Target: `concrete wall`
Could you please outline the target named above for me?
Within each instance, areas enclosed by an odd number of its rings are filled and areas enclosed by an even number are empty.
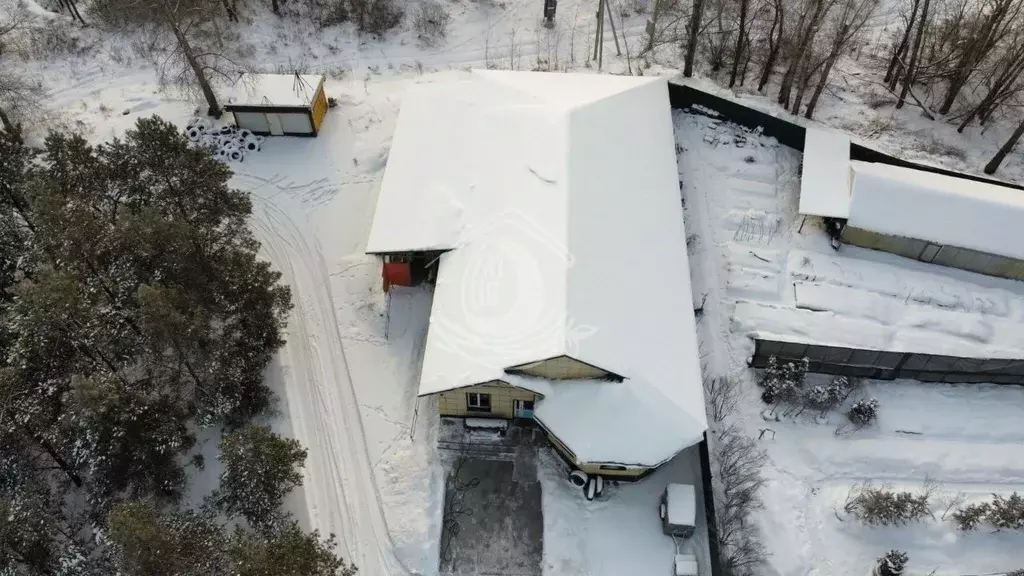
[[[514,417],[513,410],[514,400],[536,401],[536,394],[527,390],[511,386],[500,381],[495,381],[488,384],[466,387],[448,391],[438,394],[438,400],[439,412],[441,416],[463,417],[485,417],[510,419]],[[469,410],[467,406],[467,397],[468,393],[482,393],[490,395],[491,411],[487,412]]]
[[[936,244],[918,239],[882,234],[848,225],[843,229],[842,238],[843,242],[853,245],[887,252],[929,263],[962,269],[986,275],[1019,280],[1024,280],[1024,261],[953,246]]]
[[[512,371],[553,380],[570,379],[595,379],[604,378],[610,376],[607,372],[599,368],[579,361],[567,356],[562,356],[515,367]]]

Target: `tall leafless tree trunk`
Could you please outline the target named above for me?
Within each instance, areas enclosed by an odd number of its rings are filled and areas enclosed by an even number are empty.
[[[209,108],[208,115],[220,118],[222,113],[215,94],[207,77],[206,70],[200,63],[179,22],[173,17],[168,14],[165,18],[177,41],[182,54],[193,72]]]
[[[912,50],[910,56],[910,60],[903,75],[903,84],[901,92],[895,107],[899,109],[903,107],[905,103],[907,94],[917,74],[917,68],[923,40],[928,24],[928,15],[930,4],[930,0],[923,0],[923,4],[921,18],[916,33]]]
[[[890,61],[884,78],[884,82],[889,83],[893,78],[898,63],[904,59],[908,48],[910,38],[915,22],[920,3],[920,0],[913,0],[911,12],[904,31],[893,55]],[[895,85],[891,85],[889,89],[894,89]]]
[[[685,77],[692,77],[693,65],[703,13],[704,4],[705,0],[693,0],[692,9],[688,30],[688,34],[683,73]]]
[[[1021,0],[993,0],[991,11],[984,17],[977,27],[977,32],[973,35],[968,32],[968,37],[963,44],[958,61],[950,77],[946,94],[938,112],[945,115],[951,109],[959,94],[981,62],[985,60],[1014,23],[1020,14],[1022,4]]]
[[[774,67],[782,44],[785,20],[785,10],[783,0],[776,0],[773,4],[773,15],[772,26],[768,36],[769,52],[760,76],[758,87],[758,92],[762,91],[769,80],[771,75],[774,71]]]
[[[791,62],[783,78],[779,93],[778,102],[788,109],[791,98],[791,93],[799,71],[803,68],[807,50],[812,44],[819,27],[833,0],[813,0],[813,10],[808,18],[806,12],[801,18],[802,25],[798,25],[798,41],[794,48]]]
[[[1011,136],[984,168],[985,174],[992,174],[996,172],[1006,157],[1013,149],[1021,137],[1024,133],[1024,121],[1022,121]]]
[[[744,43],[746,39],[746,34],[747,14],[749,6],[749,0],[740,0],[739,31],[736,46],[734,53],[730,76],[729,87],[731,88],[735,85],[740,61],[742,57],[744,48]]]

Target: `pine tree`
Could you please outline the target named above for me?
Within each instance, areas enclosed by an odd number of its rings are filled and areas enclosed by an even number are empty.
[[[296,440],[283,438],[271,431],[268,427],[249,425],[225,436],[220,447],[224,470],[220,477],[220,486],[214,497],[219,507],[227,516],[243,516],[253,528],[265,531],[279,524],[282,518],[280,510],[286,495],[295,487],[301,485],[302,477],[298,469],[304,464],[307,453]]]
[[[269,536],[265,536],[236,529],[231,538],[230,551],[233,573],[238,576],[288,576],[292,575],[315,576],[354,576],[358,570],[335,554],[336,543],[333,535],[322,539],[318,532],[304,533],[295,522],[291,521]]]
[[[112,553],[121,572],[127,576],[217,576],[229,574],[224,531],[211,510],[185,510],[163,513],[149,501],[130,501],[116,505],[110,513],[108,538],[112,546]]]

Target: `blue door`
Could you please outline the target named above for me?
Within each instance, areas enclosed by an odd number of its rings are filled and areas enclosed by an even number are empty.
[[[534,405],[534,401],[524,400],[514,400],[514,417],[519,418],[533,418]]]

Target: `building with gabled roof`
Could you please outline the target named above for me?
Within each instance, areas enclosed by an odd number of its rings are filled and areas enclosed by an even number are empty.
[[[543,427],[564,457],[586,472],[627,477],[642,475],[702,439],[706,424],[671,115],[665,79],[603,75],[474,71],[469,81],[417,84],[403,99],[366,251],[390,259],[425,254],[436,269],[436,284],[420,380],[419,395],[437,395],[442,416],[532,417]]]

